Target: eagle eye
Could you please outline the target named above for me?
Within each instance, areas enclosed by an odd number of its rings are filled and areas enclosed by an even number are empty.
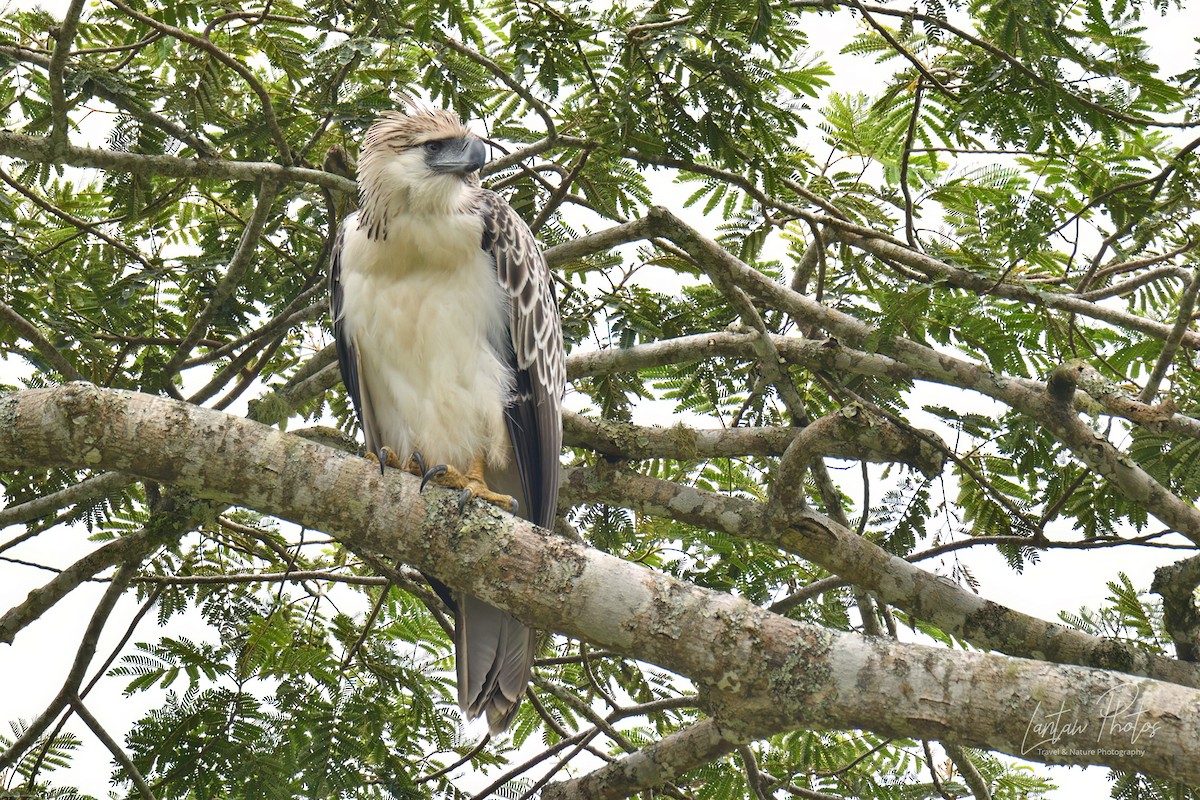
[[[445,144],[441,141],[434,140],[434,141],[425,142],[423,146],[426,152],[433,154],[440,152]]]

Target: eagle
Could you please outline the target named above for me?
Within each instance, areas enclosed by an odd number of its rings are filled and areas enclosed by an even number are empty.
[[[358,171],[360,206],[339,228],[329,263],[331,314],[341,374],[366,440],[366,455],[421,476],[423,490],[427,481],[460,490],[459,509],[475,498],[498,505],[542,527],[553,527],[558,495],[565,365],[562,329],[549,269],[528,226],[503,198],[481,187],[479,173],[487,160],[487,146],[451,112],[429,107],[381,115],[368,129],[360,153]],[[507,613],[432,581],[435,589],[455,613],[458,703],[470,721],[484,714],[493,735],[509,727],[530,679],[534,649],[533,631]]]

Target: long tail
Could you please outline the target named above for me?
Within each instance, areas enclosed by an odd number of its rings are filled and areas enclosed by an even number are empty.
[[[486,712],[490,732],[495,735],[506,729],[514,718],[525,690],[530,680],[534,653],[534,632],[508,614],[470,596],[463,595],[458,598],[456,657],[460,706],[471,720]]]

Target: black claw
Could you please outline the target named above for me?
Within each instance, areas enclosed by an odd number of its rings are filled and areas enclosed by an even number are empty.
[[[423,493],[424,488],[429,481],[437,478],[447,473],[450,469],[445,465],[437,465],[424,472],[419,490],[419,493]]]
[[[382,476],[384,473],[390,451],[386,446],[380,448],[377,454],[376,453]]]
[[[519,512],[519,503],[515,497],[511,498],[511,502],[510,513],[516,516]]]
[[[474,493],[471,489],[467,488],[460,493],[458,504],[458,511],[460,515],[464,512],[466,505],[474,495]]]
[[[411,456],[411,460],[415,461],[419,472],[424,475],[426,472],[426,467],[424,459],[420,451],[414,450]]]

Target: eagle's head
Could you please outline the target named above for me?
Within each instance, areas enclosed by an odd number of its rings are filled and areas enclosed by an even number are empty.
[[[368,130],[360,153],[358,176],[363,222],[370,231],[374,225],[386,225],[387,218],[398,213],[451,213],[461,209],[469,189],[479,185],[478,172],[486,162],[487,146],[451,112],[439,109],[415,108],[406,113],[388,112],[377,119]]]

